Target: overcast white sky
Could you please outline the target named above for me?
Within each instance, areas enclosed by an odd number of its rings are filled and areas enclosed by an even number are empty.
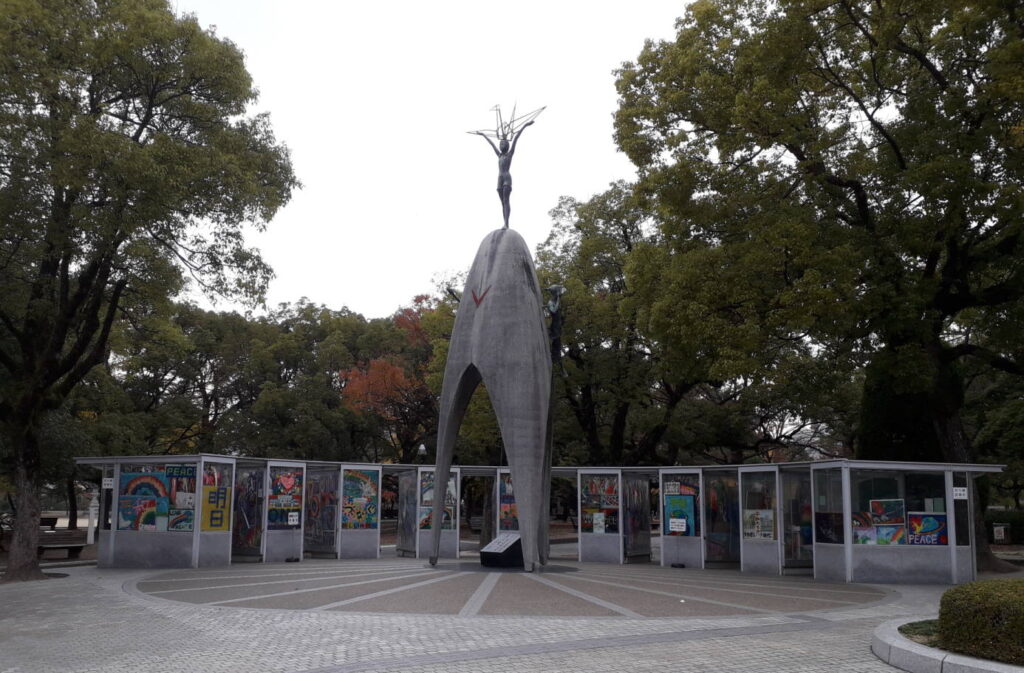
[[[484,140],[465,131],[493,126],[492,105],[526,111],[546,105],[547,109],[522,136],[514,158],[511,224],[533,249],[547,237],[551,223],[548,213],[562,194],[585,200],[615,180],[633,178],[633,167],[612,141],[612,114],[616,107],[613,70],[638,56],[645,39],[669,39],[686,3],[661,0],[561,0],[505,2],[399,1],[171,0],[178,11],[191,13],[242,48],[261,97],[254,111],[269,111],[277,137],[290,147],[295,170],[304,185],[264,232],[249,237],[278,274],[269,290],[268,305],[307,299],[336,310],[345,306],[369,318],[387,316],[419,294],[433,291],[434,280],[467,270],[484,235],[502,225],[495,156]]]

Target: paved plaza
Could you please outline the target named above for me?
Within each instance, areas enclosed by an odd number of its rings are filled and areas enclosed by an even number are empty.
[[[423,560],[390,558],[373,561],[310,560],[280,565],[237,564],[229,568],[129,571],[85,566],[51,569],[68,577],[0,587],[0,670],[4,673],[82,672],[218,672],[345,673],[361,671],[551,672],[694,671],[894,671],[870,653],[873,627],[896,616],[935,614],[943,587],[842,585],[817,582],[807,577],[759,577],[728,570],[673,569],[649,565],[612,566],[557,560],[545,572],[534,575],[481,568],[474,560],[450,561],[431,569]]]

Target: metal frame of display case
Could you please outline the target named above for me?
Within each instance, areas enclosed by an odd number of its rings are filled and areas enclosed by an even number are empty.
[[[662,536],[660,563],[707,567],[707,473],[726,468],[735,470],[738,491],[740,568],[745,572],[778,574],[785,570],[787,534],[802,536],[794,542],[806,550],[816,579],[843,582],[908,582],[961,583],[975,579],[973,512],[974,478],[982,474],[1000,472],[1003,466],[971,464],[834,460],[810,462],[724,466],[679,466],[658,469],[659,511],[662,529],[666,531],[665,484],[670,475],[696,476],[698,492],[693,504],[699,527],[697,536]],[[235,492],[230,493],[225,530],[202,531],[204,516],[210,512],[202,494],[202,479],[206,465],[227,465],[230,487],[237,490],[236,471],[257,466],[263,469],[260,554],[268,562],[302,557],[308,468],[338,469],[340,505],[346,470],[376,471],[376,507],[379,514],[383,473],[409,471],[415,480],[416,524],[420,515],[420,476],[435,469],[429,465],[401,465],[282,460],[200,454],[185,456],[120,456],[75,458],[77,463],[101,470],[98,564],[102,567],[192,567],[230,564],[234,526]],[[169,465],[195,465],[196,489],[192,531],[118,530],[118,507],[123,467]],[[553,474],[576,478],[578,561],[624,563],[623,473],[650,472],[650,468],[554,467]],[[890,474],[902,501],[904,535],[915,544],[871,544],[875,534],[863,521],[867,512],[858,512],[861,545],[854,542],[854,497],[868,497],[854,492],[853,475],[860,475],[859,489],[872,482],[861,472],[880,473],[874,479],[887,479]],[[271,471],[276,468],[299,470],[304,475],[299,525],[294,530],[269,530]],[[773,545],[744,537],[745,483],[756,473],[773,473]],[[601,475],[615,477],[617,529],[615,533],[584,532],[582,494],[586,475]],[[810,516],[809,546],[802,530],[786,518],[785,474],[805,470],[809,476]],[[456,486],[454,530],[443,532],[442,557],[457,558],[462,474],[499,475],[508,468],[452,466]],[[380,557],[380,518],[375,531],[366,530],[369,541],[356,558]],[[923,520],[930,515],[933,527],[946,537],[946,544],[928,542],[942,537],[922,538]],[[415,529],[416,556],[426,556],[430,530]],[[337,553],[345,559],[345,536],[365,531],[340,529],[342,516],[338,517]],[[752,549],[771,546],[767,563],[754,563]],[[910,480],[910,475],[942,474],[941,489],[935,479]],[[806,497],[802,495],[793,512],[806,511]],[[495,483],[496,525],[500,514],[497,478]],[[689,547],[683,558],[676,547]],[[871,509],[882,499],[871,498]]]
[[[622,470],[617,468],[579,468],[577,484],[578,540],[578,561],[586,562],[624,563],[624,558],[622,514]],[[618,500],[616,533],[603,533],[583,532],[584,512],[582,498],[585,475],[601,475],[612,476],[616,478]]]

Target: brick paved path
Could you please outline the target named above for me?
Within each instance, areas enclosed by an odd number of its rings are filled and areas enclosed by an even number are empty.
[[[65,568],[68,578],[0,587],[0,673],[87,672],[220,672],[343,673],[366,671],[513,673],[576,671],[591,673],[633,671],[894,671],[870,654],[870,634],[875,625],[898,615],[934,613],[943,587],[886,588],[818,583],[805,578],[764,578],[725,571],[684,571],[654,567],[564,564],[533,578],[517,573],[481,572],[478,565],[466,562],[428,570],[421,561],[388,559],[375,562],[306,561],[300,564],[233,566],[229,569],[174,571],[99,570],[93,567]]]

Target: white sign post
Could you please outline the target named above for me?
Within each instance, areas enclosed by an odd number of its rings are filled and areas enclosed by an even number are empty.
[[[98,492],[94,491],[91,494],[91,499],[88,506],[87,544],[91,545],[95,543],[95,532],[97,527],[99,507]]]

